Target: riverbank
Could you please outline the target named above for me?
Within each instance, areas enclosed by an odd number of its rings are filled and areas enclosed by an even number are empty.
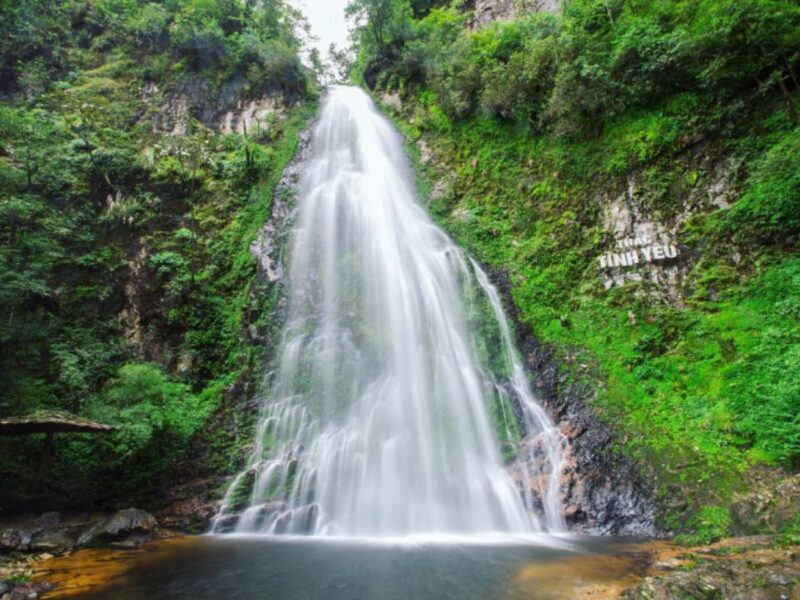
[[[53,590],[61,591],[60,581],[51,581],[49,577],[34,577],[41,565],[54,560],[70,561],[73,554],[89,549],[103,558],[104,563],[115,564],[125,558],[135,556],[129,552],[156,540],[170,539],[178,535],[175,531],[162,528],[150,513],[136,508],[129,508],[111,513],[91,512],[60,513],[53,511],[37,515],[20,515],[3,519],[0,523],[0,597],[4,600],[31,599]],[[98,577],[91,568],[86,574],[92,582]]]

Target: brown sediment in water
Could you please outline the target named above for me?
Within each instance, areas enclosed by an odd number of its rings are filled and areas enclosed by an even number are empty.
[[[761,569],[762,579],[767,579],[772,568],[777,588],[795,585],[780,581],[792,576],[781,572],[781,566],[796,563],[799,558],[795,547],[782,547],[775,536],[762,535],[727,539],[707,545],[690,547],[667,541],[658,541],[614,545],[606,553],[577,555],[546,563],[534,563],[523,567],[517,572],[515,584],[520,587],[536,586],[545,591],[541,600],[571,600],[575,599],[604,600],[620,598],[624,592],[644,585],[657,590],[696,584],[710,585],[716,571],[724,574],[713,581],[716,592],[725,597],[724,588],[747,584],[747,577],[737,577],[737,573],[742,574],[752,573],[754,569]],[[800,579],[791,595],[771,595],[767,597],[785,597],[800,600]]]
[[[621,543],[602,553],[594,554],[581,553],[551,561],[530,563],[517,571],[514,584],[518,587],[536,586],[540,590],[544,591],[548,600],[572,600],[577,598],[596,600],[604,600],[618,598],[623,591],[638,583],[651,572],[654,564],[677,552],[679,547],[672,543],[661,541],[638,543]]]
[[[138,565],[151,560],[160,560],[171,551],[193,544],[198,537],[188,535],[155,541],[134,549],[121,549],[95,548],[78,550],[72,553],[56,557],[40,562],[33,567],[32,582],[44,581],[55,585],[54,589],[41,597],[48,599],[73,598],[101,589],[123,576],[134,564]]]

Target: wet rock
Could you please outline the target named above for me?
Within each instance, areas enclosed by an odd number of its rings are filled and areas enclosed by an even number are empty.
[[[319,505],[315,503],[300,510],[300,514],[295,517],[297,517],[296,522],[300,533],[310,533],[314,530],[319,513]]]
[[[48,527],[35,532],[31,541],[30,549],[37,552],[45,552],[62,553],[72,548],[81,534],[82,528],[78,527]]]
[[[613,432],[607,425],[599,420],[591,404],[597,389],[589,383],[579,384],[561,378],[553,351],[529,336],[522,342],[522,348],[532,373],[536,374],[535,387],[540,399],[568,441],[565,457],[565,468],[562,475],[562,504],[568,509],[564,517],[572,529],[593,534],[651,536],[657,534],[656,521],[657,507],[646,481],[631,463],[612,452]]]
[[[28,531],[19,529],[5,529],[0,532],[0,552],[26,552],[31,549],[32,533]]]
[[[217,504],[206,499],[191,498],[175,502],[159,514],[159,520],[164,527],[186,531],[201,532],[206,530],[217,511]]]
[[[753,551],[702,560],[696,565],[683,565],[681,570],[674,570],[664,575],[647,577],[640,583],[622,593],[622,598],[629,600],[751,600],[793,599],[800,596],[800,563],[790,551],[758,549]]]
[[[734,495],[731,507],[735,531],[740,534],[748,534],[765,531],[777,532],[788,523],[792,522],[800,512],[800,474],[788,474],[784,469],[762,468],[749,470],[745,477],[744,492]]]
[[[675,557],[672,557],[658,562],[652,565],[652,568],[657,571],[673,571],[678,569],[682,567],[685,562]]]
[[[282,249],[286,242],[291,229],[288,225],[292,215],[296,197],[297,189],[304,166],[311,156],[311,127],[300,134],[299,146],[295,156],[285,168],[273,196],[272,212],[269,220],[264,224],[257,238],[251,245],[249,249],[251,254],[258,260],[261,274],[270,283],[283,283],[285,268],[282,262]]]
[[[287,511],[279,515],[275,521],[273,527],[274,533],[308,534],[313,531],[319,514],[319,506],[315,503],[295,509]]]
[[[262,520],[272,515],[285,511],[287,507],[286,503],[282,501],[272,501],[262,504],[259,508],[259,519]]]
[[[274,523],[279,523],[280,531],[295,531],[294,524],[288,529],[291,523],[296,523],[298,511],[287,510],[287,504],[282,501],[272,501],[253,507],[248,507],[244,512],[227,515],[218,519],[215,524],[215,531],[221,533],[233,531],[242,519],[247,523],[246,529],[256,531],[270,531]]]
[[[101,546],[124,547],[136,547],[152,539],[157,527],[156,519],[150,513],[134,508],[128,508],[115,513],[80,536],[78,546]]]
[[[518,345],[526,361],[526,365],[533,378],[533,388],[540,402],[563,435],[566,442],[563,451],[564,464],[560,483],[562,504],[567,525],[572,531],[600,535],[656,536],[660,533],[655,525],[659,507],[653,497],[651,487],[635,465],[612,451],[614,435],[612,429],[598,418],[592,404],[601,382],[589,380],[576,384],[561,367],[553,348],[539,342],[529,331],[519,327]],[[510,286],[505,276],[491,269],[486,269],[503,298],[510,298]],[[505,310],[519,324],[518,311],[510,302],[504,301]],[[542,495],[543,487],[534,481],[531,490],[534,497]],[[519,466],[512,464],[510,468],[512,474],[525,471]],[[527,439],[522,444],[539,443],[534,439]],[[520,457],[530,456],[530,452],[521,452]]]
[[[5,583],[0,583],[0,600],[34,600],[40,598],[45,593],[55,588],[53,584],[46,582],[32,582],[16,585]],[[7,587],[4,592],[3,586]]]
[[[235,530],[241,515],[237,513],[230,514],[219,517],[214,523],[214,533],[230,533]]]

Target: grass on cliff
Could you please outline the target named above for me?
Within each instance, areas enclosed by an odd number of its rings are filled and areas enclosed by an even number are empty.
[[[615,430],[616,445],[645,469],[665,507],[665,527],[710,540],[737,527],[730,514],[732,493],[745,490],[747,469],[760,463],[796,469],[800,460],[800,373],[797,301],[800,194],[800,134],[797,105],[800,90],[800,9],[787,0],[641,2],[630,0],[573,0],[557,14],[535,13],[475,30],[467,27],[469,15],[448,2],[363,1],[364,15],[385,26],[377,30],[368,23],[358,31],[361,45],[353,76],[376,92],[398,92],[405,105],[397,120],[410,140],[422,140],[433,160],[422,166],[431,211],[444,227],[481,260],[508,273],[513,298],[522,320],[539,338],[556,346],[570,377],[591,379],[599,391],[596,406]],[[608,244],[604,223],[607,206],[630,193],[648,220],[669,222],[691,211],[692,217],[679,228],[683,259],[693,266],[668,295],[636,281],[606,291],[595,259]]]

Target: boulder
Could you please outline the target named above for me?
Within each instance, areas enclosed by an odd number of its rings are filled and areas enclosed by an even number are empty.
[[[37,552],[47,552],[60,553],[68,550],[72,548],[81,532],[80,528],[60,528],[47,528],[34,532],[31,544],[30,549]]]
[[[100,547],[104,546],[121,547],[136,547],[152,539],[157,527],[157,521],[150,513],[136,508],[128,508],[115,513],[80,536],[78,546],[85,546]]]
[[[541,343],[528,331],[521,339],[520,346],[531,372],[535,374],[534,387],[539,399],[559,429],[566,443],[563,448],[563,461],[560,488],[563,517],[571,531],[595,535],[619,535],[648,537],[660,535],[655,521],[658,509],[647,479],[630,460],[609,450],[613,445],[614,431],[597,416],[593,404],[597,384],[571,382],[563,376],[553,347]],[[537,448],[542,442],[535,434],[521,441],[522,450],[509,468],[520,487],[524,483],[518,475],[528,468],[518,462],[528,462],[537,456]],[[542,497],[547,481],[531,481],[531,487],[528,491],[534,499]],[[508,295],[508,280],[496,273],[494,279],[503,294]],[[515,310],[509,305],[511,316],[517,317]]]
[[[241,515],[238,513],[234,513],[219,517],[213,524],[215,534],[216,533],[230,533],[234,531]]]
[[[13,552],[25,552],[31,549],[32,535],[29,531],[17,529],[5,529],[0,531],[0,552],[8,553]]]
[[[193,498],[176,501],[165,509],[159,512],[159,521],[164,527],[192,532],[201,532],[207,530],[217,512],[217,505],[211,501],[197,498]]]
[[[45,593],[50,591],[55,587],[53,584],[45,582],[31,582],[15,585],[6,582],[0,584],[0,597],[3,600],[34,600],[39,598]]]

